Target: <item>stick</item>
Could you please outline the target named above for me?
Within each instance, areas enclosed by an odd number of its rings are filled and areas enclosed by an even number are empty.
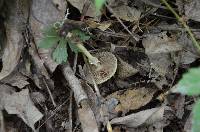
[[[69,85],[74,93],[74,96],[77,103],[78,106],[82,100],[87,99],[87,96],[82,87],[80,82],[76,76],[75,76],[73,71],[69,65],[70,64],[67,64],[62,66],[62,71],[64,75],[65,78],[69,84]]]

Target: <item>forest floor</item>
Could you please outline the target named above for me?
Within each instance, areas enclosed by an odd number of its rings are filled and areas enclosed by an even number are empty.
[[[0,75],[0,132],[27,132],[31,131],[48,132],[113,132],[190,132],[192,125],[192,108],[197,97],[184,95],[171,92],[176,88],[177,84],[185,73],[190,69],[200,65],[200,54],[187,32],[180,22],[168,8],[159,0],[108,0],[99,13],[96,9],[94,3],[89,0],[33,0],[32,2],[28,0],[0,0],[0,54],[1,60],[0,66],[1,70]],[[200,39],[200,0],[169,0],[167,1],[189,27],[197,41]],[[77,49],[79,42],[95,57],[99,60],[97,67],[92,64],[89,57]],[[55,38],[52,31],[45,36],[46,31],[42,30],[50,26],[55,27],[57,23],[60,26],[58,31],[60,39]],[[67,36],[69,38],[62,41],[63,36]],[[63,41],[65,47],[60,47]],[[43,42],[43,47],[38,43]],[[78,36],[73,37],[77,32]]]

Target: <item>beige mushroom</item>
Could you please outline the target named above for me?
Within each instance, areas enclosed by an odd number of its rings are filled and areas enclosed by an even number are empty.
[[[99,52],[97,53],[91,54],[99,60],[99,62],[97,66],[93,65],[88,65],[90,66],[90,70],[91,72],[89,72],[89,69],[85,66],[83,70],[84,70],[85,77],[88,82],[88,83],[93,84],[92,77],[93,75],[94,81],[95,79],[96,84],[100,84],[105,82],[111,78],[115,73],[117,68],[117,59],[114,54],[113,54],[110,52]],[[91,75],[92,72],[92,76]]]
[[[123,60],[119,57],[117,57],[118,61],[118,64],[117,73],[116,73],[118,78],[123,79],[131,76],[139,72],[138,71],[137,69],[136,69],[131,65]]]

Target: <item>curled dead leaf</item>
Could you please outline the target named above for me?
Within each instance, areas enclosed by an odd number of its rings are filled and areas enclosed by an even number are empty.
[[[157,107],[159,108],[154,108],[138,112],[139,113],[134,113],[123,117],[115,118],[110,121],[112,125],[113,124],[122,124],[127,126],[128,127],[132,127],[134,128],[142,125],[149,124],[147,125],[152,124],[155,122],[157,122],[163,120],[164,108],[165,107]]]
[[[3,105],[3,107],[8,113],[9,114],[16,114],[29,126],[34,130],[35,130],[34,124],[38,121],[43,117],[43,115],[34,105],[29,96],[29,92],[28,89],[25,89],[20,92],[13,92],[15,91],[9,92],[4,92],[3,96],[1,96],[0,101],[1,104],[0,105]],[[5,85],[1,85],[1,87],[8,87]]]
[[[150,102],[153,96],[156,91],[156,89],[152,89],[143,87],[144,88],[133,89],[129,89],[123,92],[123,93],[119,91],[112,93],[114,94],[109,95],[106,97],[108,100],[113,98],[117,99],[119,103],[116,107],[115,110],[118,111],[126,112],[130,110],[134,110],[139,108],[145,105],[149,102]]]

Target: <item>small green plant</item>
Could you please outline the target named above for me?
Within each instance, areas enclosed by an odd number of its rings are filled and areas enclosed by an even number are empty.
[[[43,30],[43,37],[39,43],[38,47],[48,49],[54,47],[53,53],[52,54],[52,58],[59,64],[63,63],[61,62],[66,62],[68,57],[67,48],[68,47],[75,53],[81,52],[86,55],[88,59],[90,64],[98,65],[96,64],[99,62],[97,58],[92,56],[83,45],[83,42],[90,39],[90,36],[80,30],[76,29],[72,30],[69,32],[68,32],[66,36],[60,35],[59,31],[62,24],[59,25],[59,23],[55,23],[54,25],[51,25]]]
[[[182,79],[181,79],[177,85],[177,88],[172,91],[174,92],[179,92],[183,94],[190,95],[188,96],[193,96],[200,95],[200,68],[193,68],[189,70],[188,73],[184,74]],[[200,128],[200,99],[198,100],[197,100],[193,108],[193,109],[192,113],[193,111],[192,128],[192,132],[199,132]]]
[[[106,1],[107,0],[95,0],[95,6],[97,11],[98,11],[102,8]]]

